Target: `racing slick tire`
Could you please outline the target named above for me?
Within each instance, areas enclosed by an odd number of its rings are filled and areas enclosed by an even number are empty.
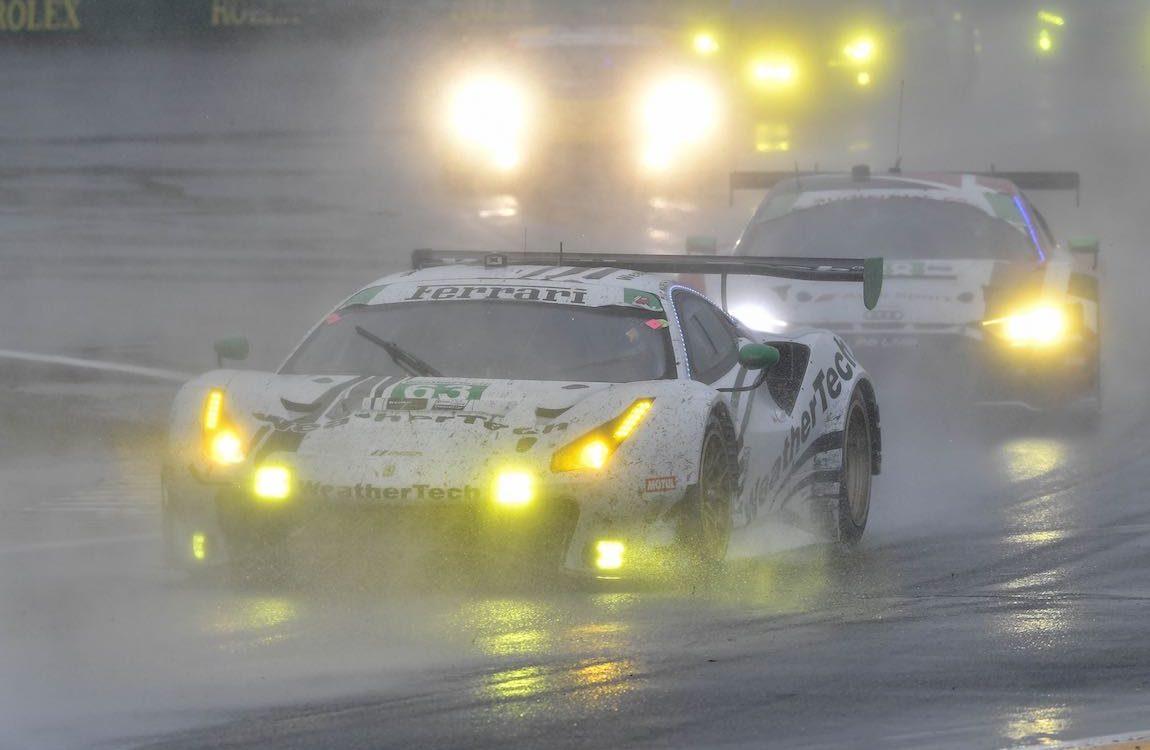
[[[852,546],[858,543],[864,533],[869,515],[871,490],[874,462],[870,413],[862,393],[856,389],[848,405],[843,429],[836,509],[838,540],[843,545]]]
[[[729,423],[713,413],[708,422],[700,448],[699,480],[686,499],[680,523],[680,541],[687,555],[692,561],[705,566],[718,566],[725,560],[730,539],[732,499],[737,487],[737,462],[733,431]]]

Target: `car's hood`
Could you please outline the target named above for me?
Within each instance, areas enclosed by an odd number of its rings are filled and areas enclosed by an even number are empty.
[[[237,373],[228,389],[252,430],[260,435],[252,454],[257,463],[271,460],[286,461],[296,468],[302,487],[310,483],[345,488],[360,485],[411,487],[418,485],[462,487],[489,477],[496,464],[515,464],[538,468],[546,466],[555,450],[623,412],[635,399],[657,394],[659,382],[619,384],[437,378],[334,378]]]
[[[968,260],[942,260],[938,261],[895,261],[886,263],[881,296],[874,310],[866,310],[861,285],[833,284],[803,281],[771,282],[743,279],[729,281],[728,308],[740,318],[743,307],[760,307],[773,317],[786,322],[791,326],[818,326],[845,333],[857,331],[897,331],[908,332],[955,331],[981,322],[988,316],[987,299],[993,297],[992,289],[1019,290],[1041,284],[1041,268],[1031,264]]]

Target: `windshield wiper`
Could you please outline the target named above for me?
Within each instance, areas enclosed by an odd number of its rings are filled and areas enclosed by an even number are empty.
[[[442,377],[442,373],[417,356],[409,352],[393,341],[385,340],[358,325],[355,328],[356,333],[384,349],[395,363],[413,376],[421,376]]]

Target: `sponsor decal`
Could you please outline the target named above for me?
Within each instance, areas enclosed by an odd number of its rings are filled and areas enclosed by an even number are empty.
[[[304,496],[325,499],[373,501],[389,500],[408,501],[477,501],[483,496],[480,488],[470,485],[459,487],[439,487],[426,484],[419,484],[404,486],[377,486],[371,483],[361,483],[353,485],[339,485],[301,479],[298,482],[298,493]]]
[[[78,8],[80,0],[0,0],[0,32],[45,32],[76,31],[82,28]]]
[[[677,477],[673,476],[660,476],[658,477],[650,477],[645,480],[645,484],[644,493],[657,493],[671,491],[677,489]]]
[[[657,295],[640,290],[624,288],[624,302],[626,304],[654,311],[662,311],[663,307]]]
[[[277,12],[281,4],[272,0],[212,0],[210,10],[210,23],[212,27],[236,28],[241,27],[266,27],[300,25],[301,19],[297,16]]]
[[[378,449],[372,451],[369,455],[373,457],[382,457],[386,456],[401,457],[418,457],[423,455],[423,451],[410,451],[400,450]]]
[[[805,451],[820,420],[825,420],[825,415],[833,400],[841,397],[845,385],[855,378],[858,364],[843,341],[836,336],[835,341],[838,351],[834,353],[832,364],[816,373],[811,383],[815,392],[786,437],[781,454],[776,458],[769,473],[758,480],[753,490],[753,510],[765,504],[776,489],[789,478],[800,457],[805,461],[809,457]]]
[[[441,383],[428,384],[401,382],[393,388],[384,402],[384,408],[389,410],[416,411],[426,410],[433,401],[443,400],[447,403],[439,402],[435,405],[444,408],[464,408],[468,402],[479,400],[489,384],[463,384]],[[370,404],[375,407],[375,399]]]
[[[430,300],[505,300],[555,302],[577,304],[585,304],[587,289],[575,287],[524,286],[496,285],[442,286],[421,285],[405,300],[409,301]]]
[[[651,319],[644,322],[646,326],[654,330],[658,330],[669,326],[669,322],[664,319]]]
[[[901,310],[889,309],[876,309],[864,312],[864,319],[871,321],[901,321],[906,316]]]

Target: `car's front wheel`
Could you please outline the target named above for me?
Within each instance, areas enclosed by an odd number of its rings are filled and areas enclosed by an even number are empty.
[[[725,560],[730,537],[732,500],[737,484],[734,447],[729,432],[717,416],[712,416],[707,425],[700,451],[698,482],[687,499],[681,524],[681,539],[688,554],[701,564],[717,564]]]

